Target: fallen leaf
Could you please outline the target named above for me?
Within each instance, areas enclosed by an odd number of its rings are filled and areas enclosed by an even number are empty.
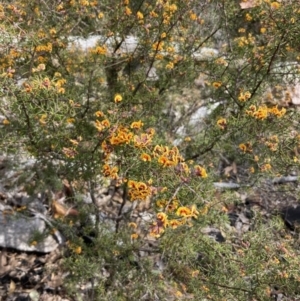
[[[52,203],[52,211],[55,219],[56,218],[68,216],[76,216],[79,214],[78,211],[72,208],[67,208],[63,205],[59,203],[60,202],[54,200]]]
[[[239,3],[241,8],[242,9],[246,9],[255,7],[259,4],[257,4],[257,0],[246,0],[248,1],[243,1]]]
[[[11,280],[9,287],[9,289],[8,293],[10,294],[14,293],[15,289],[16,289],[16,285],[14,281]]]

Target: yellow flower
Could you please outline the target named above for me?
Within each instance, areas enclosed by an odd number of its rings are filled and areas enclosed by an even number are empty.
[[[138,238],[140,236],[136,233],[132,233],[134,234],[131,234],[131,239],[133,240]]]
[[[240,144],[239,147],[245,154],[247,150],[247,146],[244,144]]]
[[[272,166],[268,163],[264,164],[261,166],[261,171],[263,172],[271,170]]]
[[[142,127],[144,125],[141,121],[140,119],[139,121],[133,122],[130,127],[132,129],[138,129]]]
[[[160,39],[163,39],[168,35],[164,32],[163,32],[160,37],[162,38]]]
[[[250,173],[254,173],[255,172],[255,168],[254,167],[250,167],[249,170]]]
[[[2,124],[7,125],[11,124],[9,123],[11,122],[7,119],[4,119],[2,122]]]
[[[268,111],[269,111],[267,107],[264,105],[259,107],[258,107],[257,111],[253,112],[252,116],[256,118],[256,119],[260,119],[263,120],[267,118],[268,116]]]
[[[37,68],[37,71],[41,71],[45,70],[46,66],[45,68],[45,64],[39,64]]]
[[[85,6],[89,6],[90,2],[89,4],[89,1],[85,0],[80,0],[80,5]]]
[[[96,120],[94,124],[98,131],[100,132],[104,130],[104,128],[105,128],[99,120]]]
[[[104,46],[97,46],[96,48],[91,50],[92,53],[96,54],[103,55],[107,54],[107,48]]]
[[[46,123],[47,114],[42,114],[39,120],[39,121],[41,125],[45,125]]]
[[[111,168],[108,164],[104,164],[102,168],[102,172],[105,177],[110,177],[112,179],[116,179],[118,178],[117,171],[118,173],[118,169],[117,167],[113,167]]]
[[[137,14],[136,14],[138,19],[141,20],[144,18],[143,14],[139,11],[138,10]]]
[[[272,2],[271,4],[271,8],[275,10],[279,8],[280,8],[281,4],[275,1],[276,2]]]
[[[167,202],[166,200],[157,200],[156,202],[156,206],[160,208],[162,208],[166,206]]]
[[[195,13],[191,12],[190,15],[190,19],[193,21],[197,20],[197,15]]]
[[[245,16],[246,21],[251,21],[253,19],[251,15],[250,15],[248,12]]]
[[[101,111],[97,111],[97,113],[96,111],[94,115],[99,118],[99,117],[103,117],[104,115],[105,114]]]
[[[244,94],[245,98],[248,99],[251,97],[251,93],[248,91],[247,90]]]
[[[65,93],[65,88],[61,87],[58,87],[57,90],[58,93],[63,94]]]
[[[115,94],[115,95],[114,99],[115,103],[121,102],[123,98],[122,98],[121,94]]]
[[[192,205],[191,208],[191,217],[198,218],[196,217],[200,214],[199,213],[197,209],[196,205]],[[208,206],[204,206],[202,210],[201,209],[201,214],[204,215],[206,214],[208,210]]]
[[[223,130],[226,128],[227,124],[227,122],[225,118],[220,118],[217,122],[218,127]]]
[[[73,251],[75,252],[73,253],[80,254],[82,253],[82,249],[81,246],[76,246],[78,247],[75,247]]]
[[[147,135],[148,134],[152,139],[155,133],[155,129],[153,128],[148,128],[146,131]]]
[[[170,166],[170,162],[168,158],[165,156],[160,156],[158,159],[158,163],[159,163],[165,167]]]
[[[191,217],[192,212],[191,211],[188,207],[179,207],[176,212],[176,215],[184,217]]]
[[[176,229],[177,227],[182,225],[182,222],[179,220],[178,220],[172,219],[174,220],[169,220],[169,225],[172,229]]]
[[[130,16],[132,13],[131,9],[127,6],[125,8],[125,14],[128,16]]]
[[[129,222],[131,223],[128,223],[128,226],[135,229],[137,228],[137,224],[133,222]]]
[[[165,228],[166,227],[168,223],[168,219],[166,214],[162,212],[158,212],[160,213],[157,213],[157,220],[159,220],[162,224]]]
[[[242,92],[239,94],[238,99],[239,101],[243,102],[247,100],[251,97],[251,93],[248,91],[244,93]]]
[[[166,11],[173,13],[178,9],[176,4],[170,4],[172,5],[166,4],[164,7]]]
[[[213,82],[212,85],[214,88],[218,88],[222,86],[222,82],[218,81],[219,82]]]
[[[170,70],[174,68],[174,63],[173,62],[169,62],[166,66],[166,69],[170,69]]]
[[[246,100],[243,93],[240,93],[239,97],[238,95],[238,100],[242,102],[244,102]]]
[[[260,30],[260,31],[263,35],[266,31],[266,28],[262,27]]]
[[[76,146],[80,143],[78,141],[73,139],[69,139],[69,141],[74,145]]]
[[[102,121],[101,124],[102,125],[105,127],[110,127],[110,123],[108,119],[106,119]]]
[[[155,51],[159,51],[163,50],[164,42],[162,41],[158,41],[160,42],[156,42],[152,45],[152,49]]]
[[[285,107],[284,109],[283,107],[280,111],[276,105],[275,107],[271,108],[267,111],[270,111],[268,112],[278,117],[279,118],[280,118],[285,115],[286,111]]]
[[[200,165],[195,165],[194,167],[194,171],[195,175],[200,176],[202,178],[207,178],[207,173],[205,169],[205,168],[198,166]]]
[[[141,159],[142,160],[146,162],[146,161],[149,162],[151,161],[151,156],[145,153],[142,153],[140,157]]]
[[[150,13],[150,16],[154,18],[158,17],[158,14],[152,10]]]
[[[55,35],[56,33],[56,29],[55,28],[51,28],[49,31],[49,32],[51,35]]]

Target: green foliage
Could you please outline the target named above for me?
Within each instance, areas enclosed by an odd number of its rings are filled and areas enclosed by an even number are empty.
[[[216,192],[212,182],[235,180],[246,186],[267,177],[287,174],[299,170],[299,113],[294,107],[299,74],[299,56],[300,11],[296,2],[246,1],[151,1],[91,1],[30,1],[3,1],[0,5],[1,32],[0,63],[2,86],[0,91],[1,147],[5,153],[26,152],[37,160],[34,182],[25,184],[30,193],[46,189],[56,191],[61,189],[63,179],[77,188],[69,198],[80,210],[71,227],[65,219],[56,224],[69,239],[64,269],[70,272],[71,277],[65,286],[70,295],[79,295],[78,283],[93,282],[93,288],[84,292],[90,300],[167,300],[193,298],[197,300],[268,300],[273,285],[283,288],[286,293],[294,296],[298,294],[299,272],[294,268],[299,265],[293,237],[289,237],[276,217],[267,220],[259,212],[251,216],[252,230],[239,233],[230,225],[226,211],[230,204],[239,205],[240,194]],[[127,200],[138,204],[149,202],[153,219],[138,234],[129,230],[127,222],[134,222],[120,211],[114,221],[114,227],[98,218],[97,200],[93,199],[91,204],[84,204],[78,195],[88,190],[93,197],[95,184],[112,185],[122,193],[122,207]],[[227,240],[219,244],[202,231],[210,227],[221,229]],[[157,247],[144,252],[154,241]],[[160,261],[165,268],[153,268]],[[92,234],[88,244],[83,240]]]

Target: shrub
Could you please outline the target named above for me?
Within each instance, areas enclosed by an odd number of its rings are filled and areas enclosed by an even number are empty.
[[[300,278],[294,267],[298,263],[292,239],[284,238],[278,246],[276,239],[283,226],[276,218],[267,222],[260,216],[256,217],[255,231],[243,233],[241,238],[229,227],[225,207],[217,204],[234,199],[234,193],[223,194],[218,200],[212,183],[230,176],[247,185],[260,179],[298,170],[299,162],[298,146],[299,138],[298,112],[294,109],[298,72],[299,9],[294,2],[248,1],[236,2],[202,1],[87,1],[27,1],[5,1],[0,7],[1,29],[1,112],[2,116],[1,145],[6,152],[26,152],[35,157],[40,167],[39,177],[29,190],[34,191],[45,187],[52,189],[55,179],[67,179],[69,183],[82,181],[83,186],[107,185],[112,181],[123,193],[123,207],[126,201],[142,203],[150,200],[155,215],[146,232],[159,241],[157,252],[162,255],[166,269],[153,270],[148,258],[136,258],[145,242],[143,237],[129,231],[125,223],[116,222],[116,233],[96,228],[94,244],[91,248],[70,232],[70,258],[66,259],[67,266],[75,278],[83,281],[95,277],[99,300],[150,299],[162,299],[171,293],[176,298],[185,298],[192,294],[196,299],[231,300],[268,300],[271,284],[275,284],[294,294]],[[210,224],[226,231],[227,241],[221,244],[210,239],[200,232]],[[77,202],[83,218],[97,211],[94,206]],[[102,268],[107,269],[108,277],[96,277]],[[91,225],[82,231],[87,235]]]

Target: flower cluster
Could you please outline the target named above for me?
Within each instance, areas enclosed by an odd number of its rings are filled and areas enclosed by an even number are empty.
[[[207,173],[205,169],[205,168],[202,167],[198,165],[196,165],[195,164],[194,169],[193,171],[196,176],[200,176],[202,178],[207,178]]]
[[[268,163],[266,163],[262,165],[260,169],[261,169],[262,172],[270,171],[272,168],[272,166]]]
[[[250,142],[245,143],[239,144],[239,149],[244,153],[251,153],[253,152],[252,145]]]
[[[182,156],[179,153],[179,152],[178,148],[174,146],[174,147],[170,149],[166,146],[162,146],[156,145],[154,148],[153,153],[154,157],[156,157],[159,164],[160,164],[164,167],[177,166],[179,162],[182,162],[183,160]]]
[[[23,83],[23,92],[27,93],[38,92],[41,90],[46,90],[54,92],[60,94],[64,94],[65,90],[64,86],[66,83],[66,79],[62,78],[60,73],[56,72],[51,80],[49,77],[34,79]],[[33,68],[32,72],[39,72],[45,70],[45,66],[44,64],[40,64],[37,68]]]
[[[46,45],[38,45],[35,50],[37,51],[35,52],[47,52],[51,53],[52,51],[52,45],[49,41]]]
[[[173,202],[173,200],[170,204],[171,206],[172,202],[174,206],[170,209],[169,207],[169,212],[172,208],[172,210],[176,210],[176,214],[177,218],[173,219],[169,219],[167,214],[163,212],[161,212],[157,213],[156,217],[156,221],[151,225],[150,230],[150,235],[154,237],[160,237],[164,232],[167,227],[174,229],[178,227],[183,225],[187,225],[191,226],[191,219],[193,218],[197,218],[199,214],[199,212],[196,207],[195,205],[194,205],[187,207],[184,206],[178,207],[178,202]],[[164,203],[162,200],[161,205]]]
[[[252,94],[248,91],[244,92],[241,92],[238,97],[238,100],[242,102],[244,102],[249,99],[250,99],[251,95]]]
[[[239,37],[234,40],[236,41],[238,46],[241,48],[247,46],[256,44],[255,43],[255,37],[253,37],[253,35],[249,33],[246,38],[246,36]]]
[[[227,124],[227,120],[225,118],[221,118],[217,120],[217,126],[222,130],[224,130],[226,128]]]
[[[146,200],[146,198],[152,195],[152,193],[151,186],[143,182],[138,182],[133,180],[129,180],[128,183],[128,187],[129,189],[128,194],[131,201],[138,200]]]
[[[102,168],[102,172],[105,177],[108,177],[112,179],[117,179],[118,177],[118,167],[111,167],[107,164],[104,164]]]
[[[106,46],[98,46],[94,48],[93,48],[90,50],[92,54],[102,55],[106,55],[107,54],[107,50]]]
[[[272,135],[274,136],[269,137],[268,141],[265,142],[265,144],[270,150],[275,152],[275,150],[276,152],[278,148],[278,144],[279,140],[277,135]]]
[[[127,127],[119,126],[116,131],[112,134],[109,140],[110,144],[113,145],[129,144],[132,138],[133,138],[133,134]]]
[[[278,106],[275,106],[271,108],[269,108],[265,105],[259,106],[257,109],[255,105],[251,105],[247,111],[246,109],[246,114],[255,118],[256,119],[258,119],[263,120],[272,115],[278,117],[276,118],[280,118],[285,115],[286,111],[285,107],[280,110],[279,111]]]

